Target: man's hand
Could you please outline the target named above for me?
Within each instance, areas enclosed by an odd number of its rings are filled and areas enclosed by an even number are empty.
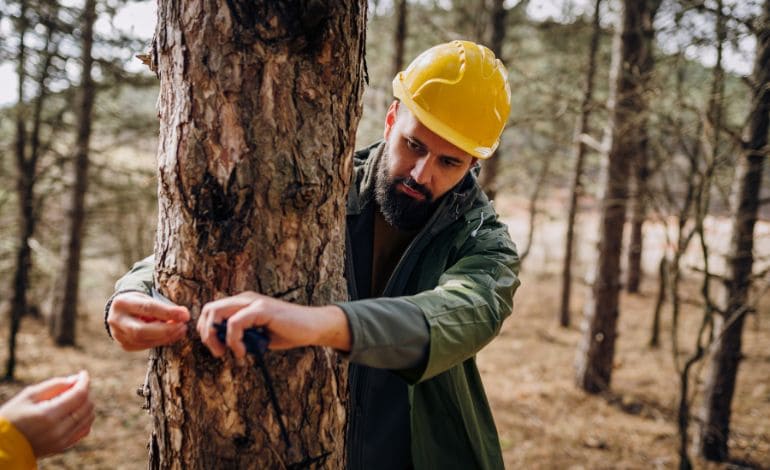
[[[308,346],[327,346],[343,351],[349,351],[351,346],[350,329],[345,315],[338,306],[311,307],[294,304],[252,292],[243,293],[208,303],[204,306],[198,319],[197,328],[203,342],[210,350],[215,357],[220,357],[226,352],[226,346],[232,349],[235,356],[241,358],[245,356],[246,351],[242,341],[244,330],[251,327],[265,327],[270,338],[270,349],[287,349]],[[228,318],[226,345],[222,344],[217,338],[214,324],[218,323]]]
[[[76,376],[53,378],[24,389],[0,408],[0,414],[14,425],[28,440],[37,458],[61,452],[72,446],[89,433],[94,419],[94,406],[89,397],[90,378],[87,372],[82,371]]]
[[[190,320],[190,313],[186,307],[170,305],[139,292],[127,292],[118,295],[114,298],[108,313],[107,322],[113,337],[125,351],[137,351],[174,343],[184,337],[187,330],[186,322]]]

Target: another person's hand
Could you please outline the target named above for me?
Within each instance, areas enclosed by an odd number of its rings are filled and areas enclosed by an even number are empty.
[[[187,330],[186,322],[191,318],[187,307],[170,305],[139,292],[126,292],[116,296],[113,300],[108,313],[107,320],[112,335],[125,351],[137,351],[170,344],[179,340],[184,337]]]
[[[64,451],[89,434],[94,418],[94,406],[89,397],[90,378],[86,371],[81,371],[78,375],[67,377],[58,377],[27,387],[0,407],[0,415],[12,423],[28,440],[36,457],[42,457]]]
[[[207,303],[203,308],[197,322],[197,328],[203,342],[216,357],[221,357],[225,352],[225,346],[229,347],[237,358],[245,357],[246,351],[242,341],[244,330],[251,327],[265,327],[270,339],[269,349],[287,349],[314,345],[319,346],[328,346],[347,352],[350,348],[350,331],[346,316],[339,307],[332,305],[320,307],[311,307],[294,304],[252,292],[244,292],[237,295]],[[228,318],[226,345],[222,344],[218,339],[213,325],[220,322]]]

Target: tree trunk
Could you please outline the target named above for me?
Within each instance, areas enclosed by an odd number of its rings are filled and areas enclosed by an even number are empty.
[[[17,56],[18,95],[16,113],[16,133],[15,152],[17,171],[17,193],[19,197],[20,221],[30,220],[23,216],[27,210],[22,201],[30,201],[30,207],[32,198],[26,196],[26,186],[22,177],[25,173],[23,167],[26,160],[26,124],[24,94],[26,75],[25,67],[26,61],[26,53],[25,36],[28,25],[26,15],[26,2],[22,1],[20,5],[20,15],[18,21],[18,31],[20,40]],[[9,345],[5,376],[5,380],[13,380],[15,371],[16,359],[16,338],[20,325],[21,318],[26,310],[26,291],[23,286],[26,281],[29,262],[29,245],[24,243],[17,248],[16,259],[16,267],[14,275],[9,327]],[[28,240],[29,227],[20,225],[19,241]]]
[[[19,65],[18,70],[19,89],[16,128],[16,156],[17,178],[16,185],[19,208],[19,236],[16,254],[16,266],[13,279],[13,291],[11,303],[9,349],[5,378],[9,380],[13,380],[15,369],[15,356],[16,336],[19,330],[22,316],[26,314],[29,307],[26,297],[32,260],[29,242],[34,233],[36,221],[34,194],[34,188],[40,151],[40,135],[44,105],[48,95],[48,82],[52,60],[57,52],[57,43],[53,43],[54,27],[52,19],[48,23],[42,51],[42,56],[36,79],[38,92],[34,100],[32,114],[32,127],[28,144],[26,135],[27,105],[24,101],[24,84],[26,80],[25,63],[26,51],[22,40],[18,56]],[[29,24],[26,15],[27,3],[21,2],[21,33],[22,39]],[[48,14],[55,16],[58,7],[54,7]]]
[[[505,35],[506,20],[508,12],[504,5],[504,0],[493,0],[493,5],[491,15],[491,30],[489,46],[499,60],[503,60],[502,52]],[[493,158],[484,161],[482,170],[480,174],[480,184],[491,201],[494,200],[498,191],[497,184],[500,161],[502,156],[499,151]]]
[[[728,443],[731,406],[741,354],[741,335],[752,282],[753,254],[753,233],[757,215],[764,161],[767,157],[768,126],[770,107],[770,0],[764,2],[762,15],[758,23],[756,55],[752,80],[753,88],[752,108],[744,132],[743,153],[738,165],[733,196],[733,221],[731,245],[725,294],[725,314],[723,332],[718,338],[711,360],[705,387],[703,411],[703,423],[700,433],[699,452],[708,460],[723,461],[728,457]]]
[[[666,299],[666,291],[668,284],[668,275],[669,267],[666,253],[664,252],[659,262],[658,275],[659,284],[657,293],[650,338],[648,345],[652,348],[658,348],[660,343],[660,322],[662,309]]]
[[[596,58],[601,34],[600,15],[601,0],[595,0],[594,10],[584,93],[581,105],[581,113],[577,121],[574,133],[573,150],[575,164],[571,186],[568,214],[562,280],[562,292],[559,322],[562,327],[568,327],[571,322],[570,308],[571,286],[572,275],[571,271],[574,246],[574,229],[579,197],[582,192],[582,185],[581,181],[587,145],[582,141],[581,136],[589,132],[589,122],[593,99],[594,81],[596,69]]]
[[[75,329],[77,314],[81,251],[85,216],[85,196],[87,189],[92,111],[95,95],[95,86],[91,75],[93,60],[92,54],[93,36],[93,27],[96,17],[96,0],[87,0],[83,13],[82,46],[82,60],[81,97],[78,122],[78,129],[74,162],[74,186],[72,190],[68,219],[69,226],[63,243],[64,277],[57,282],[57,291],[54,295],[53,309],[51,317],[51,329],[54,340],[60,346],[75,345]]]
[[[396,26],[394,32],[394,46],[393,67],[391,76],[394,77],[403,70],[404,53],[407,34],[407,11],[408,9],[407,0],[398,0],[396,4]]]
[[[585,306],[584,335],[580,343],[576,362],[578,386],[590,393],[598,393],[609,388],[611,378],[615,344],[617,319],[619,314],[620,260],[628,191],[627,183],[630,171],[630,163],[643,136],[636,118],[638,110],[642,108],[639,84],[640,80],[641,60],[645,57],[643,19],[648,17],[651,1],[625,0],[623,13],[613,46],[613,65],[610,96],[608,107],[611,113],[608,132],[611,141],[602,207],[602,214],[596,271],[592,288]]]
[[[189,307],[195,320],[204,302],[248,289],[302,304],[324,304],[347,297],[344,278],[345,204],[351,168],[355,131],[361,111],[366,2],[351,1],[176,2],[164,0],[159,3],[153,55],[160,78],[159,223],[156,244],[156,285],[173,300]],[[265,353],[265,363],[272,376],[283,416],[277,416],[263,381],[252,360],[214,359],[191,330],[187,340],[152,352],[145,392],[155,424],[150,447],[150,468],[343,468],[347,395],[347,369],[334,352],[321,348]],[[283,440],[278,420],[285,422],[291,447]]]
[[[632,208],[630,242],[628,248],[626,287],[628,293],[638,293],[642,275],[641,263],[643,248],[643,225],[646,218],[648,193],[647,186],[650,171],[649,164],[648,135],[647,128],[648,124],[650,83],[654,67],[653,49],[655,36],[654,18],[662,0],[646,0],[648,8],[641,18],[641,25],[642,43],[640,48],[638,84],[638,102],[640,107],[637,111],[637,122],[639,135],[636,143],[633,177],[635,191],[632,200]]]

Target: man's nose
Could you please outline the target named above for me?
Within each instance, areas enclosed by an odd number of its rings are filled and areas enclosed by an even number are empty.
[[[430,155],[425,155],[417,160],[410,174],[410,175],[417,183],[422,185],[426,185],[430,182],[432,174],[431,163]]]

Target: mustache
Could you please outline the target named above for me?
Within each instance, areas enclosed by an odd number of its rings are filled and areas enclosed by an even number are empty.
[[[425,200],[429,202],[433,200],[432,193],[425,186],[418,183],[411,177],[398,177],[393,180],[394,185],[398,184],[402,184],[412,190],[420,193],[427,199]]]

